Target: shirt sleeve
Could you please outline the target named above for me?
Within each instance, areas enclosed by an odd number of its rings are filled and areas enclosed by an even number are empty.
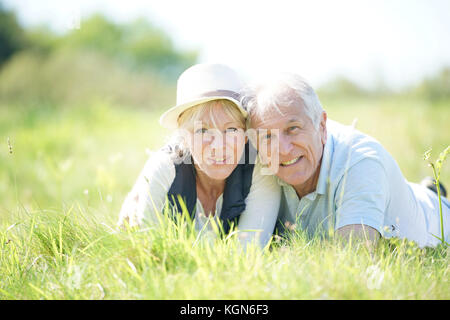
[[[157,223],[157,219],[156,212],[160,212],[164,207],[168,191],[175,177],[175,167],[169,155],[162,151],[158,151],[150,156],[131,190],[126,197],[123,203],[119,216],[119,226],[123,224],[126,219],[130,226],[137,226],[142,225],[143,221],[146,220],[152,223]]]
[[[351,167],[341,179],[335,193],[336,223],[335,228],[336,230],[344,226],[354,224],[361,224],[372,227],[382,234],[382,228],[384,220],[384,216],[389,202],[389,188],[388,179],[384,168],[378,161],[371,159],[363,159]]]
[[[277,182],[274,175],[261,175],[261,167],[258,160],[253,171],[252,184],[249,193],[246,199],[246,208],[240,217],[238,226],[240,242],[245,245],[253,241],[258,241],[261,247],[266,246],[272,236],[277,218],[280,203],[281,193],[281,188]]]

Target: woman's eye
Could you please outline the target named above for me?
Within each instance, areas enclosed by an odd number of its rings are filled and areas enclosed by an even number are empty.
[[[272,136],[271,133],[266,133],[268,134],[262,134],[260,137],[261,140],[270,140]]]
[[[227,132],[233,133],[238,131],[238,129],[233,127],[229,127],[231,128],[227,128],[226,131]]]
[[[202,128],[198,129],[193,133],[198,134],[203,134],[207,132],[208,130],[205,128]]]

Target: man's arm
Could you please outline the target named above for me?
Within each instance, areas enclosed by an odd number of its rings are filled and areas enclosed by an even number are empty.
[[[354,224],[352,225],[347,225],[336,230],[336,235],[342,239],[347,241],[351,239],[363,240],[371,242],[375,244],[380,238],[380,233],[375,229],[369,226],[361,224]]]
[[[387,176],[383,167],[379,162],[372,159],[364,159],[350,167],[345,176],[342,178],[337,189],[335,201],[337,216],[336,235],[343,240],[347,241],[351,239],[365,240],[374,243],[381,237],[380,231],[384,221],[384,216],[389,200],[389,186]]]

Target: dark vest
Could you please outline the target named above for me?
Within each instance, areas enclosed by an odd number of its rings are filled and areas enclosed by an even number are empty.
[[[240,215],[246,208],[245,200],[250,190],[252,182],[252,178],[256,153],[255,149],[247,142],[240,162],[226,180],[225,187],[223,194],[223,203],[220,218],[225,235],[230,231],[230,227],[233,222],[236,227],[239,220]],[[179,202],[179,196],[181,196],[192,219],[194,218],[196,210],[197,193],[196,192],[196,177],[194,164],[190,163],[175,164],[176,175],[168,192],[168,199],[170,204],[178,209],[178,213],[183,213],[182,206]]]

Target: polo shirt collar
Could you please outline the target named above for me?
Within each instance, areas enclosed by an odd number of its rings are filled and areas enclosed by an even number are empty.
[[[322,158],[320,172],[316,189],[317,194],[325,194],[326,192],[327,184],[327,180],[329,176],[330,166],[331,168],[331,162],[333,151],[333,138],[330,132],[328,130],[327,137],[327,141],[324,148]]]

